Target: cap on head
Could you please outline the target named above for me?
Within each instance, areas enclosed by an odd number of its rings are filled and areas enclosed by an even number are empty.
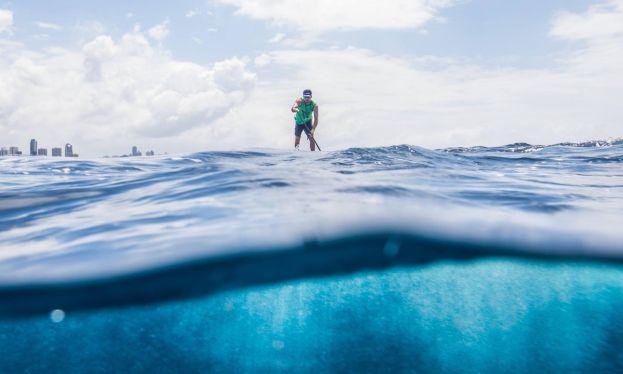
[[[311,99],[312,95],[312,91],[309,89],[305,89],[303,92],[303,97],[310,97]]]

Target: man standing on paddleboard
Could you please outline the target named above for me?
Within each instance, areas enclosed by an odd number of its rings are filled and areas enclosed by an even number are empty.
[[[314,137],[314,133],[317,126],[319,117],[318,110],[318,106],[312,99],[312,91],[308,89],[303,91],[303,96],[297,99],[291,109],[292,112],[295,113],[295,149],[299,149],[300,138],[303,131],[305,132],[310,142],[310,150],[315,152],[316,144]],[[313,126],[312,123],[312,113],[313,115]]]

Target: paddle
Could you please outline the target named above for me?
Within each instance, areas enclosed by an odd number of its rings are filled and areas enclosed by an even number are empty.
[[[308,132],[306,132],[306,134],[309,140],[314,142],[314,143],[320,152],[322,150],[316,141],[314,137],[312,133],[311,133],[311,129],[309,128],[307,124],[304,124],[305,127]],[[312,134],[311,136],[310,138],[310,133],[311,135]]]

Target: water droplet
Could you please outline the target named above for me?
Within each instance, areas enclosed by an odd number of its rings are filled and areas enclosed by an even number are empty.
[[[232,311],[234,308],[234,306],[232,302],[228,301],[223,305],[223,309],[228,312]]]
[[[279,340],[273,340],[272,343],[273,348],[276,350],[281,350],[285,347],[285,343],[283,341]]]
[[[55,323],[59,323],[63,321],[65,317],[65,313],[64,311],[59,309],[56,309],[50,312],[50,319]]]
[[[401,242],[398,238],[389,238],[386,243],[383,249],[383,251],[386,257],[391,258],[395,257],[398,253],[400,249],[402,243]]]

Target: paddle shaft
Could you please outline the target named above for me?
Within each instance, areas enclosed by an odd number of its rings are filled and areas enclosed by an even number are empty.
[[[315,138],[311,132],[311,130],[308,126],[307,124],[304,125],[307,131],[308,131],[307,135],[311,142],[312,140],[316,146],[320,152],[321,150],[321,149],[317,142],[316,142]],[[309,135],[310,133],[311,135],[311,136]]]

